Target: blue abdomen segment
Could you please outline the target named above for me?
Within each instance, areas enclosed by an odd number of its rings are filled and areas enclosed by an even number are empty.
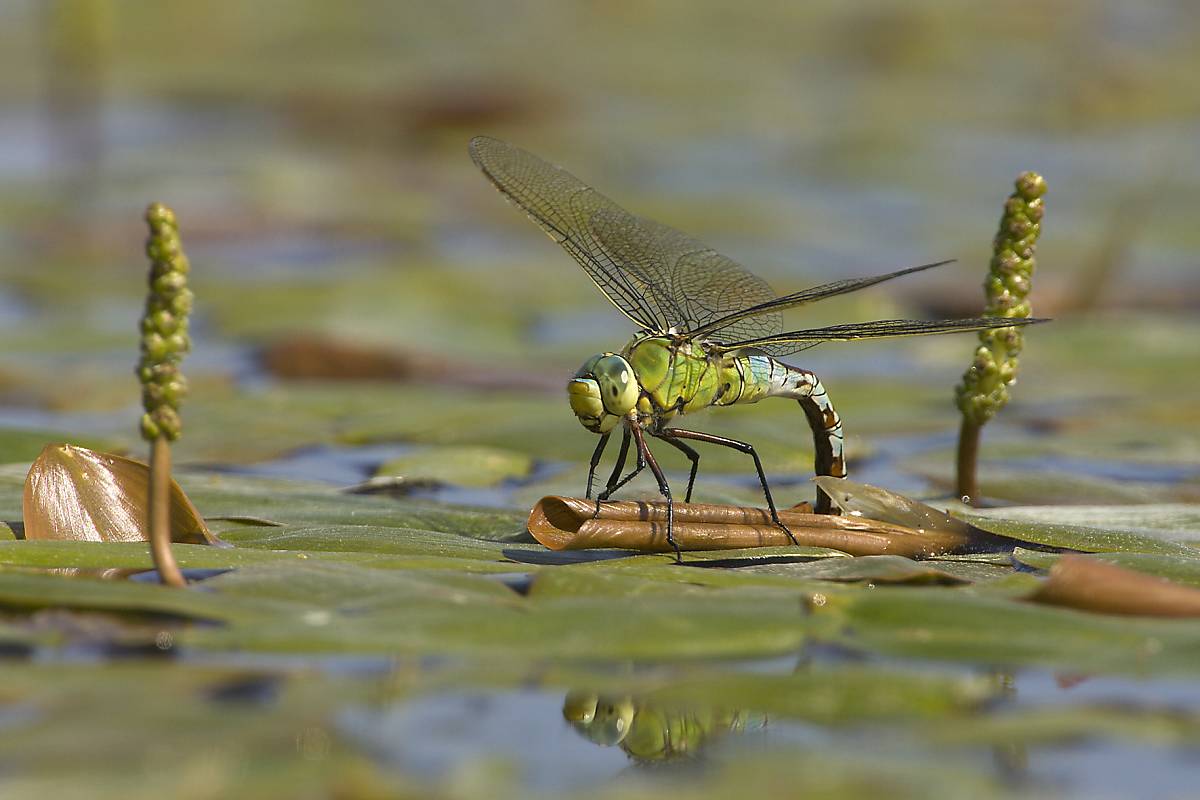
[[[843,432],[840,418],[819,378],[812,372],[784,364],[762,352],[747,348],[728,352],[719,372],[722,390],[714,401],[715,406],[756,402],[765,397],[787,397],[797,400],[804,412],[813,436],[814,446],[814,470],[816,474],[846,478],[847,472],[843,450]],[[819,489],[815,508],[820,514],[831,510],[830,498]]]

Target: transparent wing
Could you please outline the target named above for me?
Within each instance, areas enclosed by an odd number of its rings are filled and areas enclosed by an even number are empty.
[[[691,333],[715,320],[771,300],[775,294],[766,282],[732,260],[690,236],[662,223],[634,215],[614,206],[597,211],[588,222],[597,240],[615,263],[621,264],[637,285],[641,286],[652,303],[671,326],[681,333]],[[762,337],[782,331],[782,316],[776,312],[765,310],[752,318],[729,320],[727,335],[737,338]]]
[[[776,314],[785,309],[807,304],[831,297],[856,291],[896,278],[951,263],[951,259],[922,265],[872,277],[841,280],[771,299],[756,305],[734,311],[692,330],[697,335],[707,335],[724,329],[726,331],[714,338],[721,340],[736,338],[752,338],[745,336],[731,336],[732,332],[741,330],[748,318],[768,314]],[[781,325],[768,333],[754,334],[750,336],[764,336],[783,331]]]
[[[506,197],[519,206],[578,262],[610,301],[641,328],[662,333],[672,328],[682,333],[736,311],[766,302],[776,296],[764,280],[707,246],[674,228],[631,214],[569,173],[523,150],[486,136],[472,139],[469,148],[473,161]],[[729,324],[733,336],[742,338],[765,336],[782,331],[782,316],[768,311],[754,319]]]
[[[477,136],[469,145],[471,158],[502,193],[520,207],[577,261],[610,301],[644,331],[700,334],[722,343],[748,343],[779,354],[793,353],[825,340],[909,335],[997,327],[974,320],[956,320],[944,322],[889,321],[783,333],[782,310],[853,291],[950,262],[943,261],[867,278],[842,280],[777,298],[767,283],[737,263],[690,236],[671,227],[628,212],[569,173],[525,151],[495,139]]]
[[[794,331],[725,344],[725,348],[740,347],[756,347],[774,356],[786,356],[815,346],[823,342],[961,332],[1028,325],[1049,321],[1041,318],[1014,318],[989,317],[947,320],[886,320],[838,325],[820,328]]]
[[[517,205],[576,260],[597,286],[613,304],[643,330],[663,332],[670,327],[668,321],[650,302],[644,285],[621,267],[597,241],[588,223],[597,213],[612,210],[624,213],[619,207],[569,173],[546,162],[529,153],[492,138],[476,137],[469,143],[469,151],[473,161],[505,197]]]

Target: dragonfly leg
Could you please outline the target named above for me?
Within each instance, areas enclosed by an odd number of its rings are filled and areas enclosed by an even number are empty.
[[[665,437],[660,432],[652,434],[666,443],[683,453],[691,462],[691,466],[685,499],[685,502],[690,503],[697,474],[700,456],[696,450],[685,444],[669,437]]]
[[[621,472],[624,468],[629,450],[631,436],[628,427],[624,427],[621,444],[611,473],[606,483],[605,490],[597,496],[594,518],[599,516],[602,502],[610,497],[621,484],[618,480]]]
[[[609,439],[611,432],[602,434],[596,447],[590,459],[585,498],[590,499],[591,497],[595,473]]]
[[[620,480],[613,483],[613,479],[619,472],[624,463],[624,457],[619,454],[618,463],[604,492],[598,495],[598,502],[608,500],[614,493],[632,480],[644,470],[647,464],[640,447],[637,453],[636,464],[632,471]],[[623,441],[622,452],[627,451],[628,439]]]
[[[631,435],[629,430],[626,426],[623,430],[622,440],[613,469],[606,483],[606,492],[611,495],[618,483],[619,476],[625,465],[629,449],[631,439]]]
[[[780,519],[759,457],[753,446],[748,443],[712,434],[675,428],[664,428],[658,435],[668,441],[672,438],[682,438],[729,447],[751,456],[773,521],[777,525],[785,532],[794,543],[798,544],[793,534]]]
[[[660,493],[665,497],[667,505],[667,513],[666,534],[667,540],[674,550],[677,565],[682,563],[681,551],[673,536],[673,501],[670,488],[660,467],[648,447],[643,433],[640,427],[632,426],[632,432],[637,444],[639,453],[639,461],[644,461],[650,468],[656,479]]]

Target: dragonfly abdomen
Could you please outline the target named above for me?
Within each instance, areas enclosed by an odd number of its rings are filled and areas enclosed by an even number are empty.
[[[727,351],[718,371],[720,385],[714,405],[727,405],[756,402],[766,397],[783,397],[797,400],[805,414],[813,435],[815,454],[815,474],[846,478],[847,472],[843,452],[843,432],[840,418],[819,378],[812,372],[785,364],[754,348]],[[828,497],[818,492],[818,511],[828,510]]]

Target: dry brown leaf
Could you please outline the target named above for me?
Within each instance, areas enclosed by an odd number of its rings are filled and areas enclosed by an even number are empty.
[[[148,541],[147,504],[149,469],[145,463],[68,444],[48,444],[32,465],[26,479],[23,494],[24,537],[28,540],[63,540],[109,542]],[[222,544],[209,530],[197,510],[176,482],[171,480],[171,538],[175,543]]]
[[[527,526],[530,534],[551,550],[599,548],[617,548],[666,553],[672,549],[666,538],[666,503],[658,502],[625,501],[599,503],[581,498],[550,496],[540,499],[531,512]],[[926,557],[947,553],[964,543],[965,538],[948,532],[924,532],[864,518],[816,514],[790,509],[778,513],[801,546],[832,548],[855,555],[892,554],[911,557]],[[681,550],[712,550],[793,545],[786,533],[772,522],[766,509],[720,505],[675,503],[673,535]]]
[[[1166,579],[1113,565],[1094,557],[1069,554],[1061,557],[1051,569],[1048,578],[1029,598],[1035,602],[1109,614],[1166,617],[1200,617],[1200,590],[1174,583]]]

